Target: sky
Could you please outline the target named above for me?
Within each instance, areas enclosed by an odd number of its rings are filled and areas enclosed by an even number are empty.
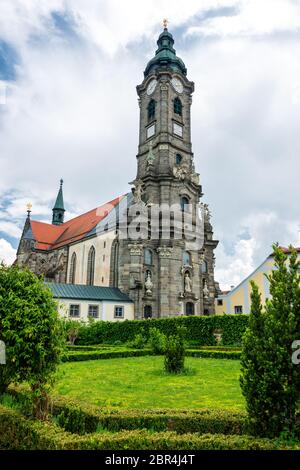
[[[236,285],[254,270],[271,252],[272,243],[300,245],[299,201],[300,109],[300,0],[188,0],[184,3],[176,0],[54,0],[0,0],[0,258],[7,263],[13,262],[26,215],[26,203],[32,202],[32,218],[49,222],[60,179],[64,178],[64,194],[67,219],[130,191],[129,183],[136,175],[139,111],[135,86],[142,82],[146,62],[153,57],[163,18],[169,19],[169,30],[174,36],[177,55],[183,59],[187,67],[189,79],[195,82],[192,110],[192,140],[196,169],[199,173],[204,194],[203,201],[210,206],[215,238],[220,241],[216,253],[216,278],[223,289]]]

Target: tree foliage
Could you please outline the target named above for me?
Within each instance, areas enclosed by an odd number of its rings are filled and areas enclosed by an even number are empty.
[[[6,366],[0,366],[0,387],[4,390],[10,382],[20,382],[27,381],[31,387],[33,393],[35,405],[35,414],[41,418],[47,406],[47,386],[53,377],[65,343],[60,321],[58,317],[57,306],[50,291],[45,285],[42,279],[36,276],[27,269],[22,269],[16,266],[6,267],[2,265],[0,269],[0,337],[6,344]]]
[[[247,409],[251,425],[254,432],[267,436],[275,436],[284,431],[293,431],[300,388],[300,370],[292,361],[292,345],[295,339],[299,339],[300,329],[300,288],[299,263],[296,250],[290,247],[291,254],[287,255],[275,244],[272,249],[276,268],[267,276],[270,286],[271,299],[266,301],[265,309],[262,308],[260,295],[257,286],[252,281],[251,308],[248,328],[244,336],[243,343],[241,385],[242,391],[246,399]]]

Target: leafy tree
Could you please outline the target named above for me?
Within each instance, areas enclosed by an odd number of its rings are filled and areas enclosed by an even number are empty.
[[[167,339],[166,343],[165,360],[164,364],[166,372],[176,374],[180,373],[184,370],[185,350],[186,350],[185,339],[187,330],[184,326],[177,327],[176,335],[170,335]]]
[[[270,284],[270,293],[272,298],[266,302],[265,310],[262,309],[258,287],[252,282],[251,304],[251,312],[249,320],[249,326],[244,336],[243,343],[241,385],[242,391],[246,399],[246,404],[252,430],[258,434],[269,436],[275,436],[284,431],[292,431],[294,427],[297,403],[299,398],[300,382],[299,368],[292,361],[292,343],[298,338],[300,331],[300,288],[299,263],[296,250],[290,247],[291,253],[289,257],[277,245],[273,245],[275,268],[267,277]]]
[[[47,413],[48,401],[47,388],[52,381],[64,347],[64,337],[57,310],[57,305],[49,288],[46,287],[42,279],[36,276],[27,269],[22,269],[16,266],[6,267],[2,265],[0,269],[0,337],[6,344],[6,366],[0,366],[0,385],[3,392],[10,382],[28,382],[32,390],[35,416],[43,419]]]

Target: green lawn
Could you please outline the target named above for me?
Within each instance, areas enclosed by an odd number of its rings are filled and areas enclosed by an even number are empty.
[[[100,406],[126,408],[146,409],[153,408],[171,408],[184,409],[217,408],[239,410],[244,409],[244,401],[240,391],[239,382],[239,374],[240,364],[238,360],[220,359],[203,359],[190,357],[186,359],[187,374],[178,376],[166,375],[163,371],[163,364],[164,358],[159,356],[147,356],[126,358],[64,363],[60,369],[60,376],[54,391],[58,394]]]

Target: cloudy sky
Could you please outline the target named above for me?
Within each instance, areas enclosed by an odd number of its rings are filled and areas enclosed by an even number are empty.
[[[206,202],[210,204],[215,235],[220,242],[216,252],[217,262],[216,277],[224,288],[235,285],[253,270],[269,253],[272,242],[300,244],[299,204],[300,102],[300,0],[146,0],[0,0],[0,258],[9,263],[13,261],[26,213],[26,202],[33,203],[32,218],[49,221],[60,178],[64,178],[64,192],[68,218],[81,213],[128,191],[128,182],[135,178],[138,135],[138,106],[135,86],[142,82],[145,65],[154,53],[163,17],[168,18],[177,53],[184,61],[188,69],[188,78],[196,83],[192,111],[192,131],[196,168],[200,173]]]

